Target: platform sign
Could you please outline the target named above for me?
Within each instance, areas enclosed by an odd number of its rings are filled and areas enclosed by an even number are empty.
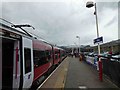
[[[99,37],[95,39],[94,40],[94,44],[99,43],[103,43],[103,37]]]

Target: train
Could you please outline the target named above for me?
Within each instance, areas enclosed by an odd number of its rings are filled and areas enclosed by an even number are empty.
[[[16,88],[22,90],[20,89],[27,88],[31,88],[31,86],[35,84],[39,81],[40,81],[41,77],[48,73],[53,66],[56,66],[60,64],[66,56],[66,52],[65,50],[61,48],[51,44],[38,38],[32,37],[30,36],[26,33],[18,30],[2,23],[0,23],[0,45],[3,45],[1,46],[0,47],[0,84],[0,89],[9,88]]]

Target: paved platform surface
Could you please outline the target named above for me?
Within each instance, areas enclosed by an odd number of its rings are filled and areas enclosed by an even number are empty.
[[[64,60],[60,65],[58,68],[53,74],[44,84],[41,88],[59,88],[63,89],[65,84],[66,77],[69,63],[69,58],[68,58],[64,59]]]
[[[98,74],[97,70],[90,65],[89,65],[83,61],[79,61],[79,59],[77,58],[67,57],[62,63],[52,76],[48,79],[46,83],[44,83],[44,85],[40,88],[61,88],[63,90],[63,89],[72,88],[76,88],[80,89],[79,88],[83,89],[90,88],[114,88],[112,89],[119,88],[107,79],[105,78],[104,77],[103,82],[101,82],[99,81]]]
[[[80,89],[85,88],[117,88],[116,85],[115,85],[107,79],[105,78],[104,77],[103,82],[100,82],[99,80],[98,71],[90,65],[89,66],[86,62],[82,61],[78,61],[80,60],[77,58],[69,58],[69,64],[66,80],[64,89],[65,88],[82,88]]]

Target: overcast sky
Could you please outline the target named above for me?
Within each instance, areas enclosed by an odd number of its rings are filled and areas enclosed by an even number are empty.
[[[84,0],[59,0],[41,0],[38,2],[28,2],[28,0],[21,2],[8,2],[10,0],[2,0],[2,5],[0,8],[2,8],[2,15],[0,15],[0,17],[1,17],[15,24],[29,24],[35,27],[35,30],[26,28],[26,32],[27,31],[31,32],[39,36],[52,43],[59,45],[73,45],[75,42],[78,46],[78,40],[76,37],[76,36],[80,36],[80,44],[83,45],[94,45],[93,42],[93,38],[94,40],[97,36],[95,35],[97,34],[95,18],[94,11],[94,7],[92,8],[86,8],[86,1]],[[113,40],[117,40],[118,38],[118,2],[110,2],[104,1],[106,2],[97,2],[98,17],[98,21],[99,29],[100,36],[103,36],[104,42],[105,43]],[[3,2],[3,1],[7,1],[5,2]]]

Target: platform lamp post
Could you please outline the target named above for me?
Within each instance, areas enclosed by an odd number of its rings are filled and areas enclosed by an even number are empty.
[[[96,3],[92,2],[93,1],[89,1],[86,3],[86,7],[89,8],[93,7],[94,6],[95,7],[95,11],[94,14],[96,18],[96,24],[97,34],[97,38],[99,38],[98,22],[97,13],[97,8]],[[100,44],[98,42],[98,55],[99,59],[98,63],[99,67],[99,80],[102,81],[102,62],[100,58]]]
[[[79,46],[78,44],[79,50],[79,55],[80,53],[80,37],[78,36],[75,37],[79,39],[78,40]]]

